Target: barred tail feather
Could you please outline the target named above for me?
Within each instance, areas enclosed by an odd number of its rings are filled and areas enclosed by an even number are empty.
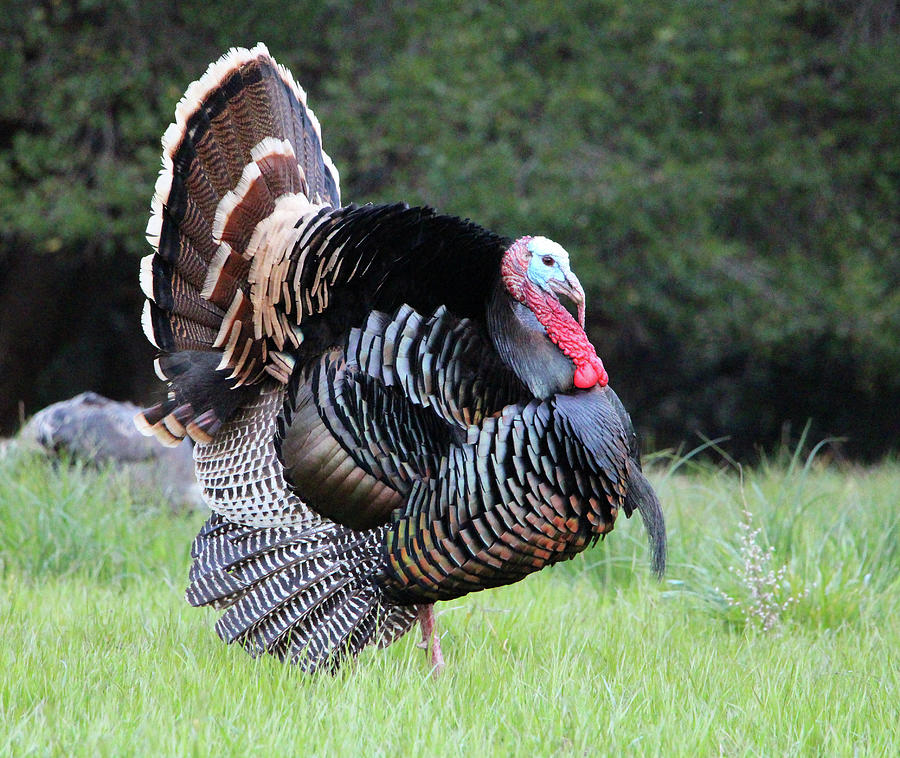
[[[166,446],[177,445],[187,435],[197,442],[209,443],[225,422],[256,390],[247,386],[238,386],[228,372],[217,369],[219,359],[216,354],[202,351],[182,351],[174,354],[161,356],[154,362],[157,374],[173,386],[167,399],[143,411],[135,417],[135,424],[141,432],[148,436],[153,435]]]
[[[163,135],[162,169],[157,180],[146,235],[155,252],[141,261],[140,284],[147,299],[142,321],[147,338],[164,353],[209,352],[216,356],[209,369],[222,375],[206,383],[186,372],[165,375],[171,387],[168,400],[137,418],[138,428],[170,445],[187,435],[201,442],[208,441],[241,403],[220,398],[221,391],[256,384],[268,374],[285,383],[290,370],[279,351],[287,344],[297,346],[301,338],[288,324],[260,312],[267,308],[282,271],[269,278],[269,268],[280,261],[265,245],[304,215],[339,205],[339,177],[333,164],[323,150],[319,123],[306,104],[306,94],[287,70],[273,60],[262,43],[252,49],[234,49],[212,64],[199,80],[190,85],[176,108],[175,121]]]
[[[372,580],[374,564],[377,560],[379,535],[376,531],[363,535],[329,522],[327,527],[250,527],[232,523],[215,514],[198,534],[192,549],[193,563],[186,598],[194,606],[207,605],[226,610],[216,625],[217,634],[227,643],[238,642],[254,656],[267,653],[292,662],[309,671],[336,667],[345,658],[356,654],[368,644],[387,644],[408,631],[416,619],[416,609],[387,604]]]

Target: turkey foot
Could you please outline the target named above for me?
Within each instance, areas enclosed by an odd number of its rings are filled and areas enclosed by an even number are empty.
[[[444,670],[444,661],[439,638],[435,629],[434,604],[418,606],[418,619],[422,632],[422,640],[417,646],[426,650],[430,649],[431,653],[432,674],[436,677]]]

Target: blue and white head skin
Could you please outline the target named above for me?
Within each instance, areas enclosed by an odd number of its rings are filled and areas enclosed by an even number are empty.
[[[539,288],[557,295],[565,295],[577,306],[579,322],[584,328],[585,295],[577,276],[571,271],[569,254],[561,245],[543,236],[536,237],[526,238],[525,247],[530,255],[526,270],[526,276]]]

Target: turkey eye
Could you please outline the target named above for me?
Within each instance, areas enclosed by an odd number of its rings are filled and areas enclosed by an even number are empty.
[[[544,256],[542,259],[543,264],[547,266],[553,266],[555,262],[553,258],[550,256]]]

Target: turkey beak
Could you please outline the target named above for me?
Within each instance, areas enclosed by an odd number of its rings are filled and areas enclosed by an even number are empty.
[[[585,294],[580,282],[573,272],[567,272],[565,281],[553,280],[549,282],[551,289],[558,295],[565,295],[577,308],[578,320],[583,330],[584,329],[585,319]]]

